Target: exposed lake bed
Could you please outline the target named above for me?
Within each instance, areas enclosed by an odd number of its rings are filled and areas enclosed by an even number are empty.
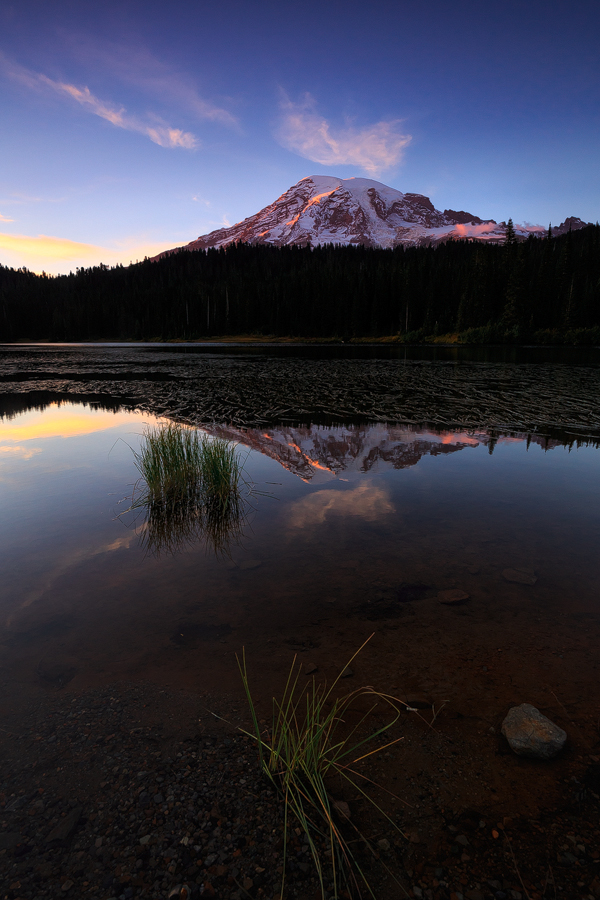
[[[51,778],[57,789],[82,772],[49,774],[47,737],[16,742],[20,719],[44,716],[44,702],[79,705],[109,684],[114,695],[143,688],[154,724],[164,719],[159,690],[182,700],[156,750],[176,759],[177,727],[192,742],[220,727],[208,712],[192,728],[193,708],[210,709],[235,725],[248,722],[234,654],[245,648],[253,691],[266,718],[295,654],[318,680],[332,680],[371,633],[343,688],[369,683],[418,707],[433,729],[411,712],[402,719],[405,739],[375,765],[375,779],[412,805],[402,810],[401,826],[415,841],[377,832],[394,848],[389,859],[410,891],[421,880],[434,897],[469,890],[490,896],[483,869],[503,839],[491,836],[499,823],[515,829],[514,842],[533,840],[550,810],[574,834],[596,803],[594,792],[578,790],[597,766],[600,621],[598,591],[600,369],[592,359],[587,364],[382,358],[311,358],[296,351],[281,359],[260,353],[191,354],[174,349],[14,348],[2,354],[2,484],[3,494],[2,679],[6,686],[7,752],[23,749],[36,779]],[[200,426],[208,433],[241,441],[248,478],[256,486],[244,533],[219,555],[200,540],[173,553],[147,553],[135,518],[122,516],[135,476],[131,448],[157,416]],[[515,757],[499,731],[509,707],[529,701],[568,733],[568,747],[550,764]],[[572,865],[558,864],[552,843],[554,877],[570,896],[588,896],[595,871],[592,854],[575,854]],[[500,853],[492,879],[508,880],[512,863]],[[470,845],[455,852],[448,825],[466,834]],[[94,763],[83,759],[79,768],[101,771],[103,751],[96,749]],[[445,592],[462,592],[460,602],[444,603]],[[401,806],[382,797],[395,817]],[[395,895],[382,881],[379,896]]]

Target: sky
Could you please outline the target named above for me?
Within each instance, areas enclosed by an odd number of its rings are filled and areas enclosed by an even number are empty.
[[[368,4],[347,0],[252,0],[169,0],[102,0],[2,0],[0,7],[0,264],[56,274],[98,264],[127,264],[241,220],[272,202],[302,177],[318,174],[373,178],[399,190],[426,194],[438,209],[466,210],[482,218],[555,226],[571,215],[594,222],[600,218],[600,3],[596,0],[503,2],[372,0]]]

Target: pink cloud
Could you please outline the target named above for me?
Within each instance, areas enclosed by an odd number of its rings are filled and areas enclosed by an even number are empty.
[[[454,227],[455,232],[461,237],[477,237],[492,232],[497,228],[497,224],[491,221],[480,224],[456,224]]]
[[[115,75],[124,83],[134,85],[156,97],[187,110],[200,119],[214,121],[229,127],[234,127],[238,125],[237,119],[227,110],[203,98],[192,83],[144,49],[112,43],[91,40],[85,36],[78,35],[69,38],[73,54],[87,65],[91,60],[99,64],[101,69]]]
[[[282,146],[308,159],[324,165],[358,165],[373,176],[396,165],[401,161],[404,150],[412,139],[410,135],[399,133],[400,120],[382,121],[360,128],[350,126],[336,129],[324,118],[317,113],[314,99],[307,93],[301,102],[295,103],[284,94],[281,103],[282,117],[277,133],[277,137]]]
[[[168,148],[196,149],[199,145],[199,141],[193,134],[171,126],[155,115],[149,122],[128,113],[125,108],[97,97],[86,87],[79,87],[73,84],[54,80],[41,73],[36,73],[10,61],[4,56],[0,54],[0,64],[10,78],[34,90],[49,89],[60,95],[69,97],[89,112],[109,122],[116,127],[142,134],[158,145]]]

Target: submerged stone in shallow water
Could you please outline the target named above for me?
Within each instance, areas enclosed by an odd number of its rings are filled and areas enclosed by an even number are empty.
[[[448,605],[453,605],[465,602],[470,599],[470,595],[461,589],[449,589],[438,592],[437,598],[440,603]]]
[[[552,722],[531,704],[524,703],[519,706],[510,709],[502,724],[502,733],[506,738],[512,750],[518,755],[544,759],[550,759],[557,755],[564,745],[567,737],[566,732]]]
[[[533,585],[537,582],[537,577],[530,570],[510,569],[505,569],[502,574],[506,581],[520,584]]]

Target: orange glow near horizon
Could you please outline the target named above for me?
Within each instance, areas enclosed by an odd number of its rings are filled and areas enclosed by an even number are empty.
[[[91,266],[103,263],[110,266],[120,263],[127,265],[132,262],[157,255],[175,246],[177,241],[161,242],[146,242],[142,239],[129,239],[112,248],[79,242],[64,238],[40,234],[36,236],[0,232],[0,249],[6,253],[5,265],[16,267],[26,266],[39,274],[44,271],[51,274],[65,273],[78,266]]]
[[[125,424],[132,424],[132,413],[114,413],[82,407],[76,411],[72,410],[75,404],[62,405],[52,404],[44,410],[28,412],[9,420],[0,420],[0,442],[17,442],[58,437],[64,438],[107,430]]]

